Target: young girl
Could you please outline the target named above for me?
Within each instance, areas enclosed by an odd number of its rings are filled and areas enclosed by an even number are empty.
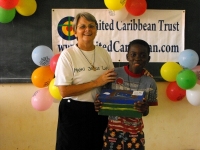
[[[144,75],[145,70],[143,69],[150,59],[150,48],[147,42],[142,40],[138,39],[131,42],[128,47],[128,52],[126,56],[129,65],[117,68],[114,69],[117,74],[117,78],[115,82],[112,82],[112,89],[130,90],[137,91],[146,91],[146,98],[142,101],[134,103],[134,108],[141,112],[143,116],[147,116],[149,113],[149,106],[153,106],[157,105],[157,88],[155,80],[152,77]],[[118,117],[120,116],[108,116],[108,125],[104,133],[103,137],[104,141],[103,150],[145,150],[144,143],[145,143],[144,134],[143,130],[144,126],[142,118]],[[101,108],[102,103],[99,100],[95,100],[95,110],[98,112]],[[120,80],[122,82],[116,82]]]

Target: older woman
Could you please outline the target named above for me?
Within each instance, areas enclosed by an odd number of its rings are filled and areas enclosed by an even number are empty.
[[[112,61],[109,55],[106,50],[98,46],[94,46],[94,39],[97,33],[97,22],[94,16],[88,12],[78,13],[73,22],[73,29],[78,42],[73,46],[70,47],[62,52],[58,60],[55,73],[55,84],[59,89],[60,93],[63,98],[60,103],[59,108],[59,114],[57,130],[57,137],[56,150],[101,150],[103,145],[103,133],[107,125],[107,116],[98,116],[98,112],[95,112],[94,105],[94,101],[97,94],[99,94],[101,87],[109,82],[115,81],[116,75]]]

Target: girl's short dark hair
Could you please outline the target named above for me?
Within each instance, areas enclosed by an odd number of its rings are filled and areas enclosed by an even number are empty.
[[[149,44],[145,41],[140,39],[136,39],[136,40],[131,41],[128,46],[128,53],[129,51],[131,46],[138,44],[141,45],[145,46],[147,49],[148,54],[150,54],[150,48]]]

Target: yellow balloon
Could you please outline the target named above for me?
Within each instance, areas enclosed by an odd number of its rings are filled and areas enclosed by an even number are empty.
[[[19,1],[16,7],[15,7],[17,12],[22,15],[25,16],[29,16],[35,13],[35,12],[37,8],[37,4],[35,0],[19,0]]]
[[[176,77],[178,73],[182,70],[184,69],[177,63],[175,62],[165,62],[167,63],[163,64],[160,70],[161,75],[163,79],[167,81],[172,82],[176,81]]]
[[[126,4],[126,0],[104,0],[104,2],[107,8],[111,10],[118,10],[122,9],[125,5]]]
[[[54,85],[55,81],[55,77],[54,79],[52,79],[49,85],[49,91],[52,97],[57,100],[62,100],[62,97],[57,86]]]

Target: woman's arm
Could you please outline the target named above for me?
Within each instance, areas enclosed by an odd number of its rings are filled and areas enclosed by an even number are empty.
[[[142,68],[145,70],[144,75],[148,76],[153,78],[153,76],[146,68]]]
[[[97,79],[90,82],[77,85],[61,85],[57,86],[59,90],[62,97],[66,97],[75,96],[82,94],[91,90],[94,88],[102,86],[109,82],[114,82],[116,78],[116,72],[115,74],[114,69],[112,69],[107,71],[99,77]]]

